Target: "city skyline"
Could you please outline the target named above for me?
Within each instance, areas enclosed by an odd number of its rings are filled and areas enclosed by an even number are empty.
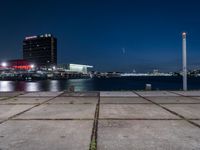
[[[182,44],[181,33],[184,31],[188,33],[187,39],[188,43],[188,69],[193,69],[200,68],[200,44],[200,40],[199,36],[200,32],[199,25],[200,27],[200,11],[198,8],[200,2],[193,0],[189,2],[185,0],[181,1],[177,0],[175,1],[161,2],[157,0],[149,1],[141,0],[135,1],[123,0],[97,1],[87,0],[83,2],[79,0],[71,1],[66,1],[62,0],[58,1],[53,0],[43,1],[34,0],[26,1],[20,1],[11,0],[1,2],[0,11],[1,15],[0,41],[1,39],[0,52],[0,60],[13,59],[22,58],[22,49],[23,38],[27,36],[37,35],[47,33],[53,34],[58,40],[58,64],[69,63],[88,64],[93,65],[95,70],[102,71],[119,71],[130,72],[134,70],[138,72],[147,72],[156,69],[163,71],[177,71],[181,70],[182,56],[181,48]]]

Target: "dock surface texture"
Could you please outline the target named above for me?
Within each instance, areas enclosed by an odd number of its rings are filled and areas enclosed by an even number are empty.
[[[131,91],[109,92],[77,92],[73,93],[65,92],[0,92],[0,150],[200,150],[200,91],[189,91],[185,92],[181,91]]]

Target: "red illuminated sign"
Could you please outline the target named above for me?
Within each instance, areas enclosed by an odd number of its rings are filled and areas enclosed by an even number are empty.
[[[12,66],[12,68],[17,69],[26,70],[30,70],[31,68],[31,66],[27,65],[25,66]]]

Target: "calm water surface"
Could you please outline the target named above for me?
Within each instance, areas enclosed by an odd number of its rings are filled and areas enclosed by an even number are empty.
[[[0,91],[60,91],[65,90],[71,85],[75,86],[75,90],[78,91],[109,91],[130,90],[144,90],[145,86],[145,84],[152,84],[153,91],[154,90],[180,90],[182,87],[182,78],[180,77],[127,77],[125,78],[106,78],[108,79],[103,78],[83,79],[79,79],[59,80],[55,80],[33,81],[29,82],[25,81],[0,81]],[[189,90],[200,89],[200,77],[196,78],[189,78],[188,81],[188,86]]]

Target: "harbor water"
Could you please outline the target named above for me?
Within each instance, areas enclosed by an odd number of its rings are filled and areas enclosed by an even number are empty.
[[[76,92],[77,91],[116,91],[137,90],[144,90],[146,84],[151,84],[152,88],[152,90],[181,90],[182,88],[182,77],[124,77],[122,78],[99,78],[83,79],[79,79],[57,80],[51,80],[29,81],[0,81],[0,90],[1,92],[6,91],[62,91],[67,89],[71,86],[74,86]],[[190,77],[192,78],[188,78],[188,89],[191,90],[196,90],[200,89],[200,77]]]

